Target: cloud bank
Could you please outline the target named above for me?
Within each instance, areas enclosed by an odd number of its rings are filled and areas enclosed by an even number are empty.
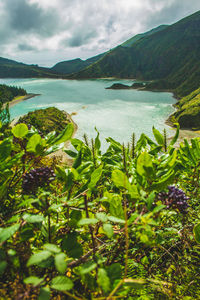
[[[83,0],[11,0],[0,0],[0,10],[1,24],[0,33],[1,45],[0,56],[9,58],[28,63],[34,63],[50,66],[61,60],[66,60],[80,57],[84,59],[108,50],[123,42],[127,39],[138,33],[144,32],[152,28],[162,24],[170,24],[200,9],[200,5],[199,0],[128,0]]]

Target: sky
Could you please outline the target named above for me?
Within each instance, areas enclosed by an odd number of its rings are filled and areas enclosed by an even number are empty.
[[[109,50],[125,41],[136,34],[147,31],[162,24],[171,24],[199,10],[200,10],[200,0],[0,0],[0,18],[1,22],[0,31],[0,39],[1,43],[0,52],[0,56],[11,59],[30,64],[36,64],[50,67],[60,61],[68,60],[77,58],[86,59]]]

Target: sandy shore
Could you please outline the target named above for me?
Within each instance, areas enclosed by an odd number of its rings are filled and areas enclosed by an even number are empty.
[[[10,108],[19,103],[23,101],[27,100],[36,96],[38,96],[41,94],[26,94],[28,95],[20,96],[15,98],[11,101],[9,103],[9,108]]]

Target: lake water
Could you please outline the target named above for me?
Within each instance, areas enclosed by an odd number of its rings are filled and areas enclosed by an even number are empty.
[[[167,118],[175,109],[171,106],[176,102],[171,93],[166,93],[130,90],[116,90],[104,89],[118,82],[130,85],[134,82],[131,80],[112,80],[108,79],[90,80],[67,80],[45,79],[0,79],[1,83],[23,87],[29,93],[36,93],[41,95],[20,103],[10,109],[11,117],[14,118],[36,109],[54,106],[69,113],[74,113],[73,119],[77,124],[79,128],[76,137],[81,138],[85,132],[89,138],[96,136],[95,125],[100,132],[101,139],[110,136],[121,142],[128,142],[133,132],[135,132],[137,139],[142,132],[152,137],[152,128],[153,124],[159,130],[166,128],[170,134],[171,130],[164,122]]]

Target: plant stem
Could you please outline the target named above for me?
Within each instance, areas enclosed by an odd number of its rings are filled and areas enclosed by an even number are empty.
[[[93,255],[93,260],[96,261],[96,251],[95,240],[93,232],[93,227],[90,225],[89,224],[89,228],[92,241]],[[89,218],[88,206],[88,202],[87,195],[84,195],[84,200],[86,215],[87,218]]]

